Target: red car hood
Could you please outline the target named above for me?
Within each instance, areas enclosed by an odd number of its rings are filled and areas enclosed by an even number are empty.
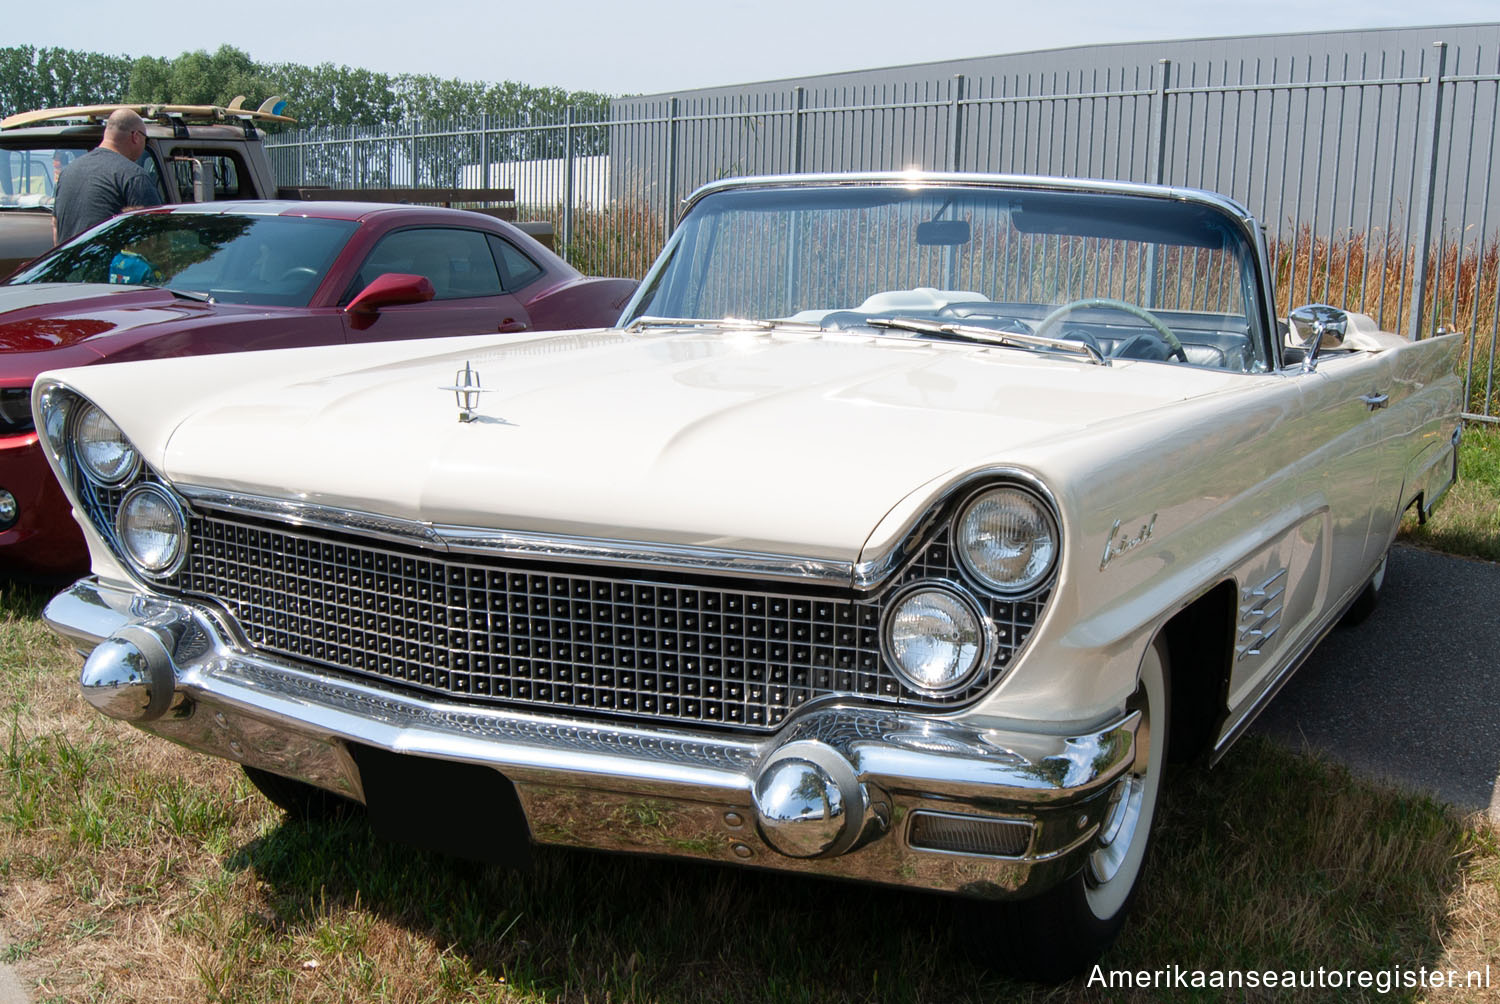
[[[88,344],[88,349],[100,357],[109,355],[108,338],[130,331],[255,309],[229,305],[200,303],[173,295],[167,290],[141,286],[77,283],[45,283],[0,286],[0,353],[46,352]],[[38,370],[54,363],[38,360]]]

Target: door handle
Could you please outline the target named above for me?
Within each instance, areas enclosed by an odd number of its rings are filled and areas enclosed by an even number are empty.
[[[1361,396],[1360,400],[1367,405],[1370,411],[1373,411],[1387,407],[1389,403],[1389,398],[1386,394],[1371,392],[1372,393]]]

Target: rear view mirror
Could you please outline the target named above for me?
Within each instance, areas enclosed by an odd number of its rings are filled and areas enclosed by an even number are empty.
[[[1289,319],[1290,325],[1306,349],[1304,371],[1314,370],[1321,349],[1341,347],[1348,330],[1348,315],[1344,310],[1324,304],[1301,305],[1290,312]]]
[[[933,220],[919,223],[916,229],[916,241],[919,246],[955,246],[967,244],[971,241],[971,226],[967,220]]]

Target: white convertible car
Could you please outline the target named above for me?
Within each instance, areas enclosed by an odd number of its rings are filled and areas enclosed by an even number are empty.
[[[377,830],[462,855],[518,859],[536,842],[691,858],[997,899],[995,949],[1028,974],[1055,978],[1089,965],[1117,932],[1141,875],[1167,758],[1222,754],[1332,626],[1371,609],[1402,511],[1427,513],[1454,478],[1459,426],[1455,335],[1408,342],[1360,315],[1314,304],[1278,325],[1262,231],[1238,204],[1202,191],[1053,179],[905,174],[744,179],[702,188],[617,327],[176,359],[48,372],[34,386],[36,425],[92,547],[93,573],[53,600],[46,617],[86,655],[80,688],[102,713],[235,763],[289,812],[362,802]]]

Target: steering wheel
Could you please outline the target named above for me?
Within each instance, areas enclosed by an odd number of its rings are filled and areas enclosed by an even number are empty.
[[[316,270],[310,267],[304,266],[295,267],[289,268],[280,275],[276,281],[283,282],[294,279],[303,280],[314,277],[318,274]]]
[[[1182,362],[1187,363],[1188,358],[1181,342],[1168,326],[1148,310],[1121,300],[1110,298],[1089,298],[1072,301],[1056,307],[1039,322],[1036,328],[1036,335],[1042,337],[1052,337],[1051,332],[1065,318],[1078,310],[1103,307],[1119,310],[1146,322],[1161,336],[1173,354]]]

